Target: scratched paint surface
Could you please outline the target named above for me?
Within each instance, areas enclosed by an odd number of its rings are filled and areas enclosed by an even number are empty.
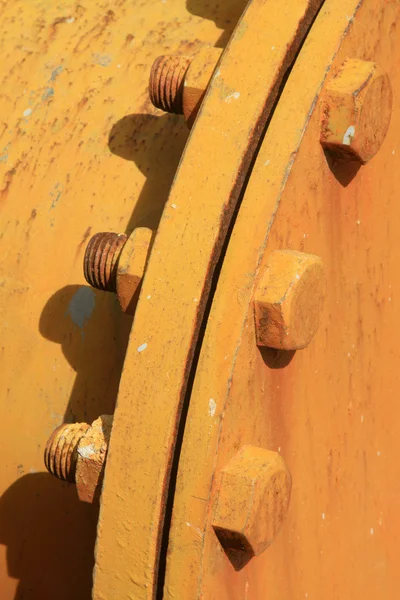
[[[399,596],[398,546],[400,533],[398,464],[399,456],[399,349],[398,344],[400,283],[398,234],[400,226],[398,152],[400,88],[398,79],[399,39],[396,31],[400,13],[400,3],[371,0],[327,0],[292,70],[259,153],[240,210],[222,268],[203,343],[191,399],[180,462],[169,545],[165,598],[203,598],[207,600],[378,599],[396,600]],[[237,572],[219,543],[211,525],[219,473],[243,444],[252,444],[280,452],[288,464],[294,482],[287,521],[271,548]],[[319,144],[320,118],[318,99],[321,88],[348,56],[377,62],[389,74],[394,91],[392,119],[385,143],[366,167],[331,169]],[[286,248],[319,254],[327,267],[328,293],[322,324],[310,347],[294,354],[257,349],[252,304],[255,286],[272,250]],[[210,397],[216,404],[213,416],[210,412]]]
[[[240,0],[225,3],[223,7],[209,7],[196,0],[97,1],[61,2],[10,0],[1,3],[0,66],[0,389],[3,461],[0,476],[0,599],[25,598],[29,600],[89,598],[97,513],[95,508],[78,502],[75,487],[59,482],[43,472],[43,449],[49,434],[64,420],[91,421],[100,414],[113,411],[131,320],[122,315],[115,297],[88,289],[82,275],[83,252],[89,236],[98,231],[130,231],[137,225],[156,227],[188,133],[181,118],[162,114],[149,104],[147,92],[148,75],[152,62],[160,53],[192,53],[204,43],[224,45],[244,5]]]

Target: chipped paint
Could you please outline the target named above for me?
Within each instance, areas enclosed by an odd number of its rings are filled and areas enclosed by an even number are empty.
[[[138,347],[137,350],[140,353],[147,349],[147,343],[144,343]]]
[[[214,399],[212,398],[211,398],[208,405],[209,407],[209,415],[212,417],[214,417],[216,410],[217,405]]]
[[[348,145],[350,146],[355,136],[355,128],[352,124],[352,126],[349,126],[344,135],[343,139],[343,143],[344,145]]]
[[[225,102],[229,103],[233,100],[235,100],[239,99],[240,95],[240,92],[234,92],[230,94],[225,98]]]

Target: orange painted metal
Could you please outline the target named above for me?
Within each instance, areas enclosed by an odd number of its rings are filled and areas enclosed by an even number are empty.
[[[158,580],[164,522],[176,441],[189,378],[202,321],[212,286],[212,281],[229,227],[260,137],[278,94],[284,77],[296,54],[321,2],[314,1],[253,0],[248,5],[215,71],[184,152],[153,244],[136,312],[120,386],[105,474],[99,521],[93,594],[94,600],[112,597],[117,588],[120,600],[134,596],[137,600],[154,598],[162,583],[163,567]],[[118,552],[118,564],[110,560],[110,554]],[[247,68],[251,57],[253,68]],[[286,18],[281,19],[283,6]]]
[[[399,430],[399,372],[394,366],[399,355],[397,332],[399,325],[398,299],[400,295],[398,236],[400,213],[396,199],[400,183],[397,161],[399,120],[398,106],[400,89],[397,71],[400,49],[396,28],[400,15],[400,3],[374,0],[327,0],[310,32],[286,84],[260,150],[227,249],[207,325],[191,396],[179,466],[170,535],[164,598],[248,599],[338,598],[397,599],[400,582],[397,559],[400,525],[397,508],[400,492],[396,476]],[[242,445],[255,445],[283,455],[292,476],[292,496],[286,521],[270,549],[236,570],[212,528],[218,505],[220,474]],[[319,330],[309,347],[296,353],[257,348],[253,300],[259,279],[273,252],[282,248],[320,255],[327,271],[327,299]],[[319,144],[324,118],[324,94],[348,58],[372,61],[388,74],[393,90],[394,106],[387,135],[375,157],[362,167],[359,162],[333,162]],[[378,123],[388,118],[384,111],[373,116]]]

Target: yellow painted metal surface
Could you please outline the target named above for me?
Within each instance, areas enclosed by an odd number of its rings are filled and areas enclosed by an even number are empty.
[[[400,290],[397,242],[400,215],[396,198],[400,181],[397,163],[399,86],[397,73],[400,45],[396,31],[400,2],[326,0],[291,73],[265,136],[230,240],[210,314],[192,392],[180,462],[172,520],[164,598],[244,599],[343,598],[397,599],[400,580],[397,567],[399,524],[397,509],[400,491],[395,473],[398,454],[398,401],[399,377],[395,366],[399,353],[397,340],[398,318],[397,302]],[[236,571],[213,531],[220,474],[241,446],[249,444],[277,451],[285,458],[292,476],[293,486],[288,518],[275,542],[266,552]],[[389,75],[394,97],[389,132],[378,154],[365,166],[353,164],[331,165],[320,146],[321,115],[320,90],[332,80],[348,57],[376,62]],[[319,332],[308,348],[294,353],[257,348],[253,304],[257,280],[267,265],[271,252],[285,248],[320,255],[327,271],[327,302]]]
[[[182,119],[157,112],[149,102],[147,88],[151,64],[159,53],[182,52],[190,55],[205,44],[224,46],[246,2],[233,0],[217,8],[195,0],[98,1],[9,0],[1,3],[0,132],[0,301],[1,363],[0,391],[2,428],[1,447],[3,459],[0,475],[0,596],[2,600],[24,597],[30,600],[86,600],[91,597],[93,554],[98,510],[79,502],[73,485],[54,480],[44,471],[43,452],[48,436],[62,421],[92,421],[102,413],[113,413],[131,320],[122,314],[115,296],[94,291],[84,281],[82,269],[83,254],[90,235],[98,231],[131,231],[136,225],[156,228],[188,134]]]

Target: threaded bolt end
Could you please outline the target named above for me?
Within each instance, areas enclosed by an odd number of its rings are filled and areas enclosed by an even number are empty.
[[[160,56],[154,63],[151,70],[149,85],[149,92],[151,101],[155,107],[159,108],[169,113],[183,114],[183,93],[184,81],[186,73],[191,61],[190,57],[182,56]]]
[[[84,259],[84,275],[87,282],[94,288],[105,291],[116,292],[116,281],[118,261],[123,247],[127,240],[126,234],[108,233],[98,233],[91,238],[87,246]]]
[[[77,450],[79,442],[89,427],[87,423],[76,423],[74,424],[66,424],[62,425],[55,430],[47,442],[44,454],[44,460],[47,470],[53,475],[65,481],[75,482],[75,476],[77,456]]]

